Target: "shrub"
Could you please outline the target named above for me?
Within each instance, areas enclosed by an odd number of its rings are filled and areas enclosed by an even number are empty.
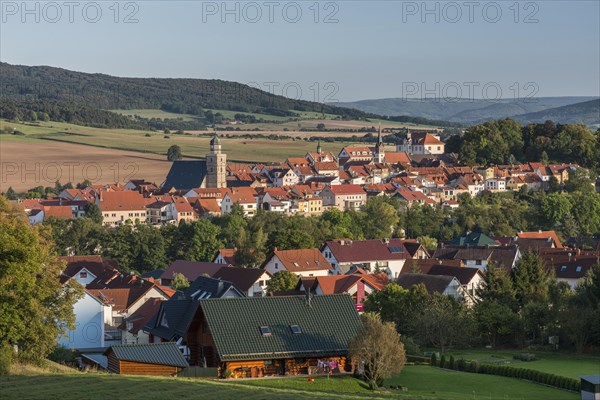
[[[13,348],[8,344],[4,344],[0,346],[0,376],[7,375],[10,371],[10,367],[14,360],[15,354]]]
[[[441,357],[439,366],[442,368],[445,368],[446,366],[446,360],[445,355],[442,355]]]
[[[412,337],[407,336],[402,338],[402,343],[404,344],[404,348],[407,355],[415,355],[422,354],[420,346],[416,343]]]
[[[229,379],[231,377],[232,373],[233,372],[229,369],[225,369],[223,373],[223,378],[225,379]]]
[[[481,372],[480,371],[480,365],[479,361],[475,360],[474,360],[470,362],[469,367],[470,372],[477,373]]]
[[[460,358],[456,363],[456,369],[460,371],[465,371],[466,369],[466,364],[467,364],[464,358]]]
[[[454,366],[455,362],[453,355],[451,355],[449,359],[448,365],[447,368],[452,369],[454,369],[455,365]]]
[[[437,364],[437,357],[435,352],[433,352],[431,356],[431,361],[430,361],[432,366],[436,366]]]
[[[52,353],[48,355],[48,359],[57,363],[62,364],[72,364],[75,360],[75,356],[73,351],[63,346],[57,346]]]
[[[513,359],[524,361],[534,361],[537,359],[535,355],[536,354],[528,353],[520,353],[522,354],[517,354],[513,356]]]

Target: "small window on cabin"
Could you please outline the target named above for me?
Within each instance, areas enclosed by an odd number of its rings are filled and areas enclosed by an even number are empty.
[[[294,334],[301,334],[302,332],[301,327],[300,329],[299,325],[290,325],[291,332]]]
[[[581,266],[577,266],[576,268],[576,272],[581,272],[582,271],[582,267]]]
[[[268,326],[261,326],[260,329],[261,335],[264,336],[270,336],[273,334]]]
[[[561,266],[561,272],[565,272],[567,270],[567,266],[563,266],[565,265]]]

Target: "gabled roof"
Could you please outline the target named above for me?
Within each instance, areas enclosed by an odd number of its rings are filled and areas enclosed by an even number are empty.
[[[455,278],[453,276],[441,275],[429,275],[410,273],[403,274],[398,277],[397,282],[399,285],[408,290],[419,284],[423,284],[429,293],[443,293]]]
[[[166,342],[164,343],[136,344],[120,345],[114,345],[105,351],[105,355],[113,351],[117,359],[124,361],[130,361],[148,364],[153,364],[174,366],[183,368],[189,366],[176,344],[172,342]]]
[[[361,240],[339,239],[337,240],[329,240],[325,242],[339,263],[345,263],[349,262],[356,263],[371,261],[390,260],[398,260],[410,258],[410,254],[406,250],[401,239],[379,240]]]
[[[137,334],[145,325],[158,311],[163,300],[160,298],[150,298],[139,308],[130,316],[126,318],[119,328],[126,329],[126,322],[132,322],[132,327],[128,331],[133,334]]]
[[[331,269],[331,265],[329,263],[318,249],[308,249],[286,250],[279,250],[275,248],[272,256],[276,256],[287,270],[291,272],[297,272],[319,270],[327,270]],[[263,269],[266,264],[272,257],[269,257],[263,264]]]
[[[214,274],[213,278],[220,279],[231,282],[236,288],[243,292],[247,292],[260,278],[265,273],[269,274],[268,272],[262,269],[254,268],[224,267],[223,267]]]
[[[333,185],[328,187],[328,188],[333,194],[337,195],[360,194],[366,194],[366,193],[360,185],[350,184],[343,184],[341,185]]]
[[[207,174],[206,160],[178,160],[173,162],[172,166],[168,173],[165,181],[162,186],[162,187],[167,189],[174,188],[181,190],[190,190],[201,186]]]
[[[205,274],[211,276],[221,268],[223,264],[182,260],[175,260],[161,276],[160,279],[173,279],[173,275],[176,273],[181,273],[191,282],[195,280],[199,277]]]
[[[483,233],[475,232],[471,232],[464,235],[462,235],[456,238],[449,242],[450,245],[461,246],[498,246],[499,243]]]
[[[460,267],[449,266],[439,265],[434,265],[427,271],[427,275],[435,275],[452,276],[456,278],[462,285],[466,285],[470,283],[476,275],[481,274],[480,270],[478,268]]]
[[[99,206],[102,212],[111,211],[120,211],[141,210],[145,210],[148,199],[146,199],[139,193],[135,191],[123,191],[113,192],[107,191],[105,192],[101,192],[99,196]]]
[[[95,276],[98,277],[106,270],[112,271],[117,270],[117,261],[104,259],[99,255],[90,255],[88,256],[65,256],[57,257],[61,260],[66,262],[66,266],[63,274],[70,277],[73,277],[84,268],[90,272]]]
[[[350,274],[348,275],[342,275],[322,276],[307,278],[305,279],[314,279],[324,294],[339,294],[346,293],[360,281],[377,291],[382,290],[385,286],[380,282],[378,278],[372,275],[364,274]]]
[[[557,248],[563,248],[563,246],[555,231],[554,230],[546,231],[541,231],[534,232],[536,231],[530,232],[524,232],[522,231],[517,233],[517,237],[521,239],[546,239],[551,238]]]
[[[312,297],[309,302],[306,296],[286,296],[216,299],[201,300],[200,304],[216,346],[219,359],[224,361],[268,359],[292,357],[322,357],[347,354],[349,340],[355,336],[361,323],[350,295],[323,295]],[[298,325],[302,333],[296,334],[292,332],[290,325]],[[270,335],[261,335],[261,327],[269,327]]]
[[[61,219],[73,219],[73,211],[71,206],[65,205],[60,206],[43,206],[44,218],[46,219],[51,217]]]

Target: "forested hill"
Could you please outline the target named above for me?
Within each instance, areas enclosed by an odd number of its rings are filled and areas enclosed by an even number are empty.
[[[542,123],[547,120],[558,121],[562,123],[581,123],[591,125],[600,124],[600,99],[596,99],[594,100],[553,108],[537,112],[519,115],[513,118],[523,123]]]
[[[85,105],[102,109],[162,109],[171,112],[202,115],[202,109],[221,109],[245,112],[257,112],[279,116],[294,115],[289,110],[320,112],[353,118],[365,118],[368,114],[358,110],[333,106],[310,101],[296,100],[276,95],[239,83],[220,80],[193,79],[145,78],[128,78],[78,72],[47,66],[25,66],[0,63],[0,83],[2,90],[1,96],[13,100],[56,100]]]

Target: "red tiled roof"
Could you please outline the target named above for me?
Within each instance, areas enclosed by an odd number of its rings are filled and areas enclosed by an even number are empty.
[[[337,260],[339,262],[348,263],[357,263],[370,261],[389,260],[398,260],[410,258],[410,254],[406,249],[401,239],[379,240],[359,240],[339,239],[337,240],[329,240],[325,242]]]
[[[121,191],[117,192],[102,192],[100,195],[100,209],[103,211],[119,211],[140,210],[144,210],[149,199],[145,199],[142,195],[134,191]]]
[[[129,332],[133,334],[137,334],[146,324],[158,311],[160,307],[162,300],[161,298],[150,298],[139,308],[130,316],[126,318],[126,321],[131,322],[132,326]],[[123,330],[126,329],[126,323],[125,320],[118,328]]]
[[[329,189],[332,193],[336,195],[359,194],[366,194],[366,193],[360,185],[352,184],[343,184],[341,185],[333,185],[329,187]]]
[[[44,219],[52,217],[62,219],[73,219],[73,212],[71,206],[43,206],[44,215]]]
[[[273,253],[281,262],[286,269],[291,272],[298,272],[316,270],[327,270],[331,269],[331,265],[327,261],[318,249],[279,250],[275,249]]]
[[[525,232],[518,232],[517,235],[519,238],[528,239],[546,239],[551,238],[554,242],[556,248],[564,248],[554,229],[549,231]]]

